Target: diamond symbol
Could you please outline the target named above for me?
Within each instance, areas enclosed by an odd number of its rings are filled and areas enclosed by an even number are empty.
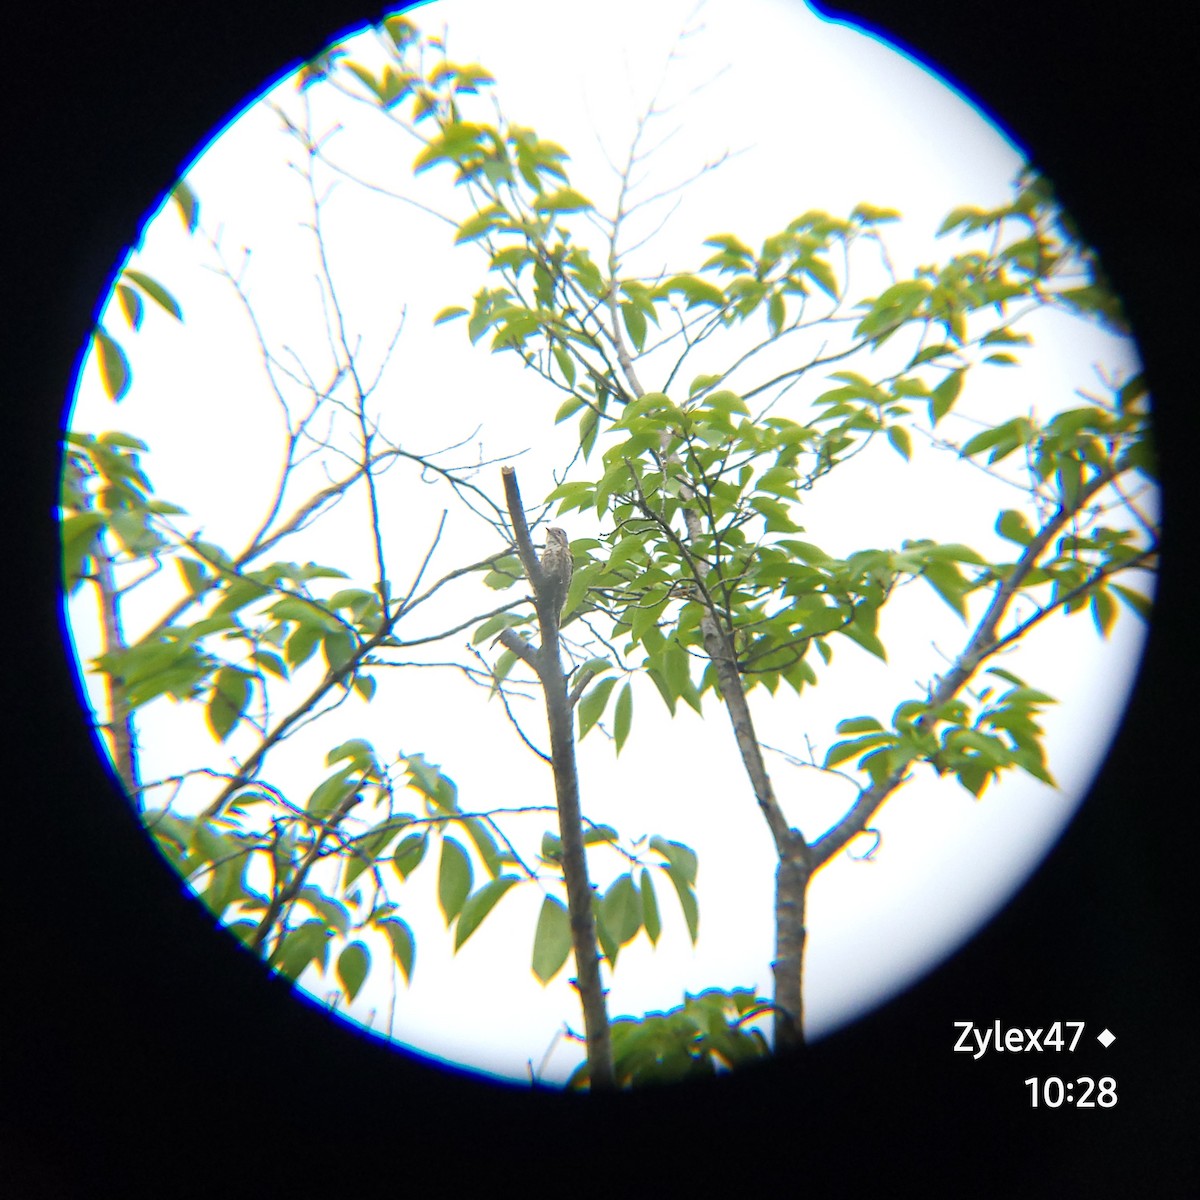
[[[1115,1036],[1106,1028],[1097,1036],[1097,1040],[1107,1049],[1116,1039]]]

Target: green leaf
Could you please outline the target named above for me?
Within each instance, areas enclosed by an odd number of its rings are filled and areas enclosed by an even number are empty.
[[[594,920],[596,936],[602,956],[607,960],[612,968],[616,967],[621,945],[608,928],[603,917],[603,911],[599,896],[594,896]]]
[[[612,662],[608,657],[598,656],[592,658],[581,664],[573,674],[576,678],[585,671],[593,673],[597,676],[607,671],[612,670]]]
[[[698,860],[695,851],[682,843],[667,840],[655,834],[650,840],[649,847],[664,857],[686,883],[694,884],[697,876]]]
[[[927,561],[945,561],[964,562],[980,566],[986,566],[987,562],[978,552],[962,543],[940,543],[922,547]]]
[[[216,862],[210,884],[200,898],[218,920],[223,920],[225,911],[230,905],[245,897],[244,876],[248,855],[240,854],[233,857]]]
[[[955,347],[943,343],[928,346],[918,352],[909,363],[909,368],[917,366],[948,354],[955,353]]]
[[[1012,756],[1014,764],[1035,778],[1053,788],[1058,788],[1058,784],[1045,765],[1040,745],[1036,747],[1024,747],[1016,751]]]
[[[1107,639],[1111,631],[1117,615],[1117,605],[1110,592],[1101,586],[1092,592],[1090,605],[1093,618],[1097,628],[1103,638]]]
[[[293,981],[313,962],[319,962],[323,965],[332,933],[321,920],[314,919],[305,922],[297,928],[289,930],[272,956],[273,965],[286,978]]]
[[[214,678],[213,689],[206,710],[206,719],[211,731],[218,741],[224,742],[234,727],[243,716],[251,694],[251,677],[240,669],[226,666],[220,669]]]
[[[1021,687],[1025,686],[1023,680],[1008,670],[998,667],[987,667],[983,673],[992,674],[1016,686]]]
[[[321,820],[333,813],[351,793],[355,791],[358,781],[350,777],[357,772],[353,764],[340,769],[317,786],[312,793],[306,805],[306,810],[311,817]]]
[[[1104,318],[1120,330],[1124,325],[1119,302],[1109,289],[1098,283],[1094,283],[1085,286],[1063,290],[1056,294],[1056,299],[1065,303],[1069,307],[1082,314],[1095,314]]]
[[[930,422],[935,425],[952,408],[962,389],[966,368],[960,368],[950,372],[930,393]],[[942,347],[944,351],[950,347]]]
[[[554,344],[553,349],[554,356],[568,387],[573,389],[576,379],[576,366],[575,361],[565,347],[560,344]]]
[[[90,556],[97,532],[101,530],[104,524],[103,515],[93,512],[83,512],[68,516],[62,521],[61,532],[63,551],[64,571],[68,580],[78,580],[84,570],[84,564]]]
[[[615,677],[602,678],[578,703],[579,723],[579,736],[580,740],[596,725],[603,713],[610,694],[617,681]]]
[[[1022,513],[1016,510],[1005,510],[1000,514],[995,527],[998,534],[1005,539],[1022,546],[1027,546],[1032,542],[1034,535],[1028,524],[1027,519]]]
[[[414,174],[420,173],[440,161],[457,161],[479,151],[483,128],[466,122],[456,121],[443,126],[440,135],[434,137],[415,158],[412,167]]]
[[[443,841],[439,867],[438,888],[439,905],[444,915],[447,927],[458,917],[470,892],[473,874],[468,854],[455,839],[447,837]]]
[[[638,305],[628,301],[621,301],[620,308],[624,323],[635,350],[640,352],[644,346],[647,330],[646,316]]]
[[[851,623],[841,628],[838,632],[849,638],[864,649],[882,661],[887,661],[885,647],[876,634],[870,630],[857,623]]]
[[[642,903],[642,912],[641,921],[652,944],[656,944],[661,932],[661,917],[653,884],[653,878],[649,869],[643,868],[640,875],[640,891]]]
[[[1112,583],[1109,586],[1112,591],[1116,592],[1137,615],[1143,620],[1148,621],[1152,610],[1152,601],[1144,595],[1123,585]]]
[[[851,213],[851,220],[859,220],[865,223],[877,224],[897,221],[901,215],[896,210],[881,208],[865,203],[859,203]]]
[[[667,865],[665,869],[675,888],[688,930],[691,942],[694,946],[698,939],[699,914],[698,905],[694,890],[688,881],[683,878],[680,871],[673,865]]]
[[[473,631],[471,639],[471,645],[478,645],[491,639],[502,630],[516,626],[522,623],[522,618],[516,614],[508,613],[499,613],[485,621]]]
[[[605,894],[601,903],[601,910],[605,926],[619,945],[623,946],[632,940],[641,929],[643,908],[640,896],[630,874],[623,874],[614,881]]]
[[[719,374],[702,374],[695,377],[689,386],[688,393],[689,398],[695,397],[696,393],[709,390],[716,387],[723,380],[724,376]]]
[[[231,614],[267,595],[267,589],[261,584],[254,580],[246,578],[238,578],[231,581],[220,593],[220,598],[212,611],[214,615]]]
[[[156,281],[143,273],[128,268],[122,274],[122,278],[131,280],[163,309],[177,320],[182,321],[182,312],[177,302],[171,294]]]
[[[838,291],[836,278],[831,268],[824,259],[815,256],[808,260],[804,267],[805,273],[832,299],[836,301],[838,297]]]
[[[837,765],[862,752],[881,746],[894,744],[897,739],[895,734],[885,731],[877,733],[869,733],[859,737],[834,743],[827,752],[823,765],[826,769]]]
[[[140,556],[153,552],[164,544],[160,536],[151,529],[148,522],[148,513],[146,508],[139,506],[135,509],[112,512],[109,523],[111,530],[117,537],[122,547],[135,556]]]
[[[907,429],[901,426],[894,425],[887,428],[887,436],[891,444],[906,462],[911,458],[911,439]]]
[[[583,456],[586,461],[595,445],[599,431],[599,413],[593,408],[589,407],[582,415],[579,422],[579,443]]]
[[[490,881],[467,898],[463,905],[455,933],[455,952],[459,949],[479,926],[501,898],[515,883],[519,882],[519,877],[514,875],[503,875]]]
[[[572,948],[572,942],[569,915],[566,906],[554,897],[546,896],[543,902],[536,929],[532,958],[532,969],[536,977],[544,984],[549,983],[563,967]]]
[[[484,862],[486,869],[493,879],[498,877],[501,865],[500,853],[495,841],[484,822],[476,818],[467,818],[460,823],[468,834]]]
[[[469,310],[461,306],[450,306],[439,311],[435,316],[432,323],[436,326],[468,314]]]
[[[326,765],[331,766],[337,762],[349,759],[355,767],[364,772],[378,770],[374,749],[369,741],[359,738],[347,740],[329,751],[326,756]]]
[[[345,947],[338,957],[336,969],[337,975],[348,998],[351,1002],[355,999],[369,971],[370,965],[370,953],[366,945],[360,940],[356,940]]]
[[[987,215],[984,211],[977,208],[964,206],[955,209],[946,217],[937,231],[936,236],[940,236],[962,225],[964,232],[970,232],[987,224]]]
[[[340,936],[345,936],[349,929],[350,914],[346,905],[330,896],[320,889],[311,885],[306,885],[299,890],[297,899],[311,907],[317,915],[323,919],[327,927]]]
[[[400,819],[392,818],[383,823],[383,827],[372,833],[356,838],[348,847],[350,854],[345,866],[344,887],[348,888],[362,873],[372,868],[379,856],[399,833],[402,826]]]
[[[1004,344],[1009,345],[1031,345],[1032,339],[1029,335],[1016,333],[1007,328],[1001,327],[988,332],[980,340],[982,345]]]
[[[768,328],[769,333],[772,338],[776,337],[786,321],[786,303],[782,293],[777,291],[772,294],[768,304],[767,312]]]
[[[351,61],[347,61],[342,64],[344,68],[349,70],[359,81],[373,93],[376,98],[382,100],[383,94],[381,83],[369,69]]]
[[[931,286],[927,280],[918,279],[899,282],[890,286],[872,303],[869,310],[854,330],[853,336],[870,338],[880,345],[897,328],[914,315],[929,294]]]
[[[621,751],[631,730],[633,706],[631,682],[627,681],[618,696],[615,708],[614,719],[614,735],[617,753]]]
[[[489,233],[498,226],[504,227],[510,224],[504,209],[496,205],[490,205],[471,216],[459,226],[454,240],[457,246],[479,238]],[[436,317],[434,323],[439,323]],[[465,313],[466,309],[460,310]]]
[[[645,596],[641,605],[635,608],[631,616],[630,632],[634,641],[642,641],[655,627],[664,610],[670,601],[670,593],[664,589],[659,589],[649,593]]]
[[[925,567],[921,575],[945,602],[964,620],[968,617],[964,596],[970,585],[955,565],[951,562],[929,561]]]
[[[375,927],[384,932],[391,942],[393,958],[400,967],[406,981],[410,983],[415,955],[415,942],[410,926],[401,918],[389,918],[375,922]]]
[[[829,555],[819,547],[813,544],[793,539],[789,539],[779,544],[791,552],[800,562],[810,565],[824,566],[833,561]]]
[[[197,539],[188,543],[190,548],[211,565],[234,574],[237,570],[230,557],[222,548],[213,543]]]
[[[584,845],[615,844],[619,839],[617,832],[610,826],[601,824],[592,826],[586,829],[583,836]]]
[[[227,924],[225,929],[232,934],[244,945],[248,946],[249,939],[257,931],[258,921],[245,919]]]
[[[144,677],[133,684],[126,675],[128,687],[126,698],[132,707],[137,707],[163,694],[168,694],[181,701],[196,698],[200,693],[202,684],[208,674],[208,667],[203,659],[190,648],[168,646],[163,649],[167,655],[173,655],[160,670],[147,671]]]
[[[131,375],[128,359],[120,345],[102,329],[97,326],[93,336],[103,383],[109,396],[113,401],[118,402],[126,395],[130,387]]]
[[[405,755],[405,764],[411,786],[428,799],[435,808],[443,812],[454,812],[458,810],[456,784],[434,764],[427,762],[422,754]]]
[[[634,558],[644,562],[647,557],[644,535],[636,534],[631,534],[621,538],[612,551],[607,561],[607,569],[613,570]]]
[[[1064,456],[1060,458],[1056,478],[1065,508],[1074,509],[1077,503],[1079,494],[1082,487],[1082,464],[1072,456]]]
[[[725,305],[726,297],[720,288],[709,282],[692,275],[683,274],[672,277],[656,290],[666,294],[678,291],[684,294],[689,308],[701,304],[710,304],[719,308]]]
[[[290,667],[297,667],[308,661],[315,652],[322,632],[317,626],[302,625],[297,627],[287,640],[284,646],[284,655]]]
[[[199,211],[199,202],[194,192],[188,183],[181,178],[172,189],[170,195],[178,209],[189,234],[194,233],[198,225]]]
[[[703,245],[715,247],[735,259],[739,259],[748,266],[754,262],[753,250],[731,234],[718,234],[704,240]]]
[[[1118,404],[1122,412],[1136,411],[1138,407],[1137,401],[1149,394],[1148,384],[1144,374],[1139,372],[1128,380],[1121,388],[1118,394]]]
[[[147,451],[148,447],[146,443],[128,434],[115,431],[109,431],[100,435],[98,439],[93,439],[105,447],[116,447],[141,452]],[[68,439],[77,444],[87,444],[78,440],[79,435],[68,435]],[[82,435],[86,438],[91,435]],[[124,461],[129,461],[127,457]]]
[[[969,439],[961,449],[962,455],[969,457],[985,449],[993,448],[988,462],[993,463],[1005,457],[1022,444],[1026,444],[1032,439],[1034,432],[1028,420],[1023,418],[1017,418],[998,426],[984,431]]]
[[[206,589],[213,577],[202,562],[197,559],[177,557],[176,563],[190,592],[195,595]]]
[[[119,304],[128,323],[135,331],[141,328],[144,312],[144,306],[141,297],[134,289],[122,284],[117,284],[115,291]]]
[[[783,502],[759,495],[750,498],[749,506],[756,511],[764,518],[766,531],[771,532],[799,532],[803,529],[792,520],[789,507]]]
[[[863,716],[840,721],[835,728],[838,733],[861,733],[882,731],[885,727],[874,717]]]
[[[539,196],[534,205],[535,210],[539,212],[549,212],[566,213],[584,211],[593,207],[591,201],[575,190],[570,188],[564,188],[554,192]]]
[[[873,404],[883,404],[888,398],[887,392],[857,372],[847,371],[839,371],[831,374],[830,378],[844,382],[847,386],[825,395],[839,399],[854,398],[866,399]]]

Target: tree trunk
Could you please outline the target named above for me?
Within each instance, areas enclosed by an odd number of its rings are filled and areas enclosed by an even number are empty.
[[[506,466],[502,471],[507,504],[522,564],[533,588],[542,639],[541,647],[534,653],[515,636],[500,639],[533,666],[541,681],[547,713],[568,907],[579,994],[584,1017],[589,1081],[592,1090],[611,1090],[616,1082],[609,1022],[600,971],[600,959],[593,906],[593,891],[588,877],[571,710],[559,653],[559,628],[561,596],[552,596],[533,548],[514,469]]]
[[[576,985],[580,994],[584,1017],[590,1085],[595,1090],[610,1089],[616,1085],[610,1031],[601,973],[593,904],[593,891],[588,876],[571,712],[558,649],[557,614],[547,615],[542,626],[542,679],[549,727],[563,865],[577,975]]]
[[[108,720],[104,727],[108,731],[113,766],[120,781],[139,814],[143,809],[134,724],[123,680],[113,672],[105,672]],[[92,551],[103,630],[103,654],[125,651],[128,647],[125,641],[120,614],[120,594],[117,589],[111,560],[102,533],[97,533]]]
[[[776,871],[776,954],[772,966],[774,980],[775,1020],[775,1051],[780,1053],[801,1048],[804,1044],[803,1015],[803,964],[807,933],[805,917],[806,893],[811,874],[805,854],[794,854],[780,859]]]

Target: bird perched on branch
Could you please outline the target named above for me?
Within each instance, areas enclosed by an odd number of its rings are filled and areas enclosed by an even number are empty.
[[[546,545],[540,559],[540,565],[544,576],[543,597],[549,610],[559,617],[566,598],[573,571],[573,558],[565,530],[558,527],[549,527],[546,531]]]

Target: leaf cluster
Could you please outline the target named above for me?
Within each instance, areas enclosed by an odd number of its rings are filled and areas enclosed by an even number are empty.
[[[141,329],[145,314],[145,300],[149,300],[179,322],[183,319],[182,309],[173,295],[158,281],[137,269],[125,268],[114,285],[114,293],[121,316],[130,331],[136,332]],[[120,342],[99,321],[92,331],[92,345],[100,370],[103,385],[111,400],[120,401],[127,394],[132,382],[132,373],[127,354]],[[192,233],[197,229],[199,218],[199,203],[190,186],[180,179],[171,190],[170,199],[176,206],[188,232]]]
[[[751,1023],[771,1010],[771,1004],[748,989],[721,990],[713,987],[693,996],[685,993],[684,1003],[665,1012],[652,1012],[638,1018],[620,1018],[612,1023],[613,1050],[618,1084],[624,1087],[678,1083],[713,1077],[719,1073],[768,1057],[769,1048],[763,1033]],[[581,1089],[589,1082],[586,1062],[572,1076],[568,1086]]]

